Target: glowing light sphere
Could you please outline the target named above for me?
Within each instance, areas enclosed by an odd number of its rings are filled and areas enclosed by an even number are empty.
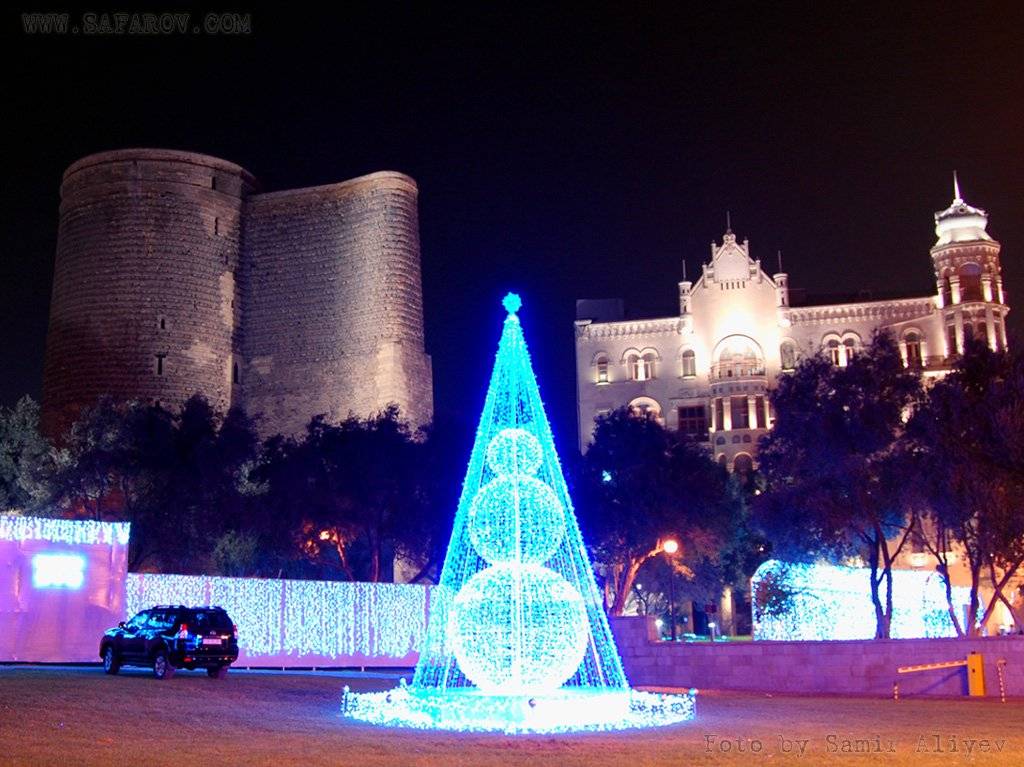
[[[520,428],[505,428],[493,437],[486,450],[486,459],[489,467],[500,476],[523,474],[532,475],[536,473],[542,463],[543,453],[541,443],[532,433]]]
[[[541,564],[556,551],[564,536],[566,527],[564,508],[550,486],[532,477],[520,476],[516,477],[501,477],[485,485],[474,499],[469,512],[469,535],[473,546],[482,557],[492,564],[518,561],[527,564]]]
[[[582,661],[587,642],[589,624],[581,595],[568,581],[549,569],[535,565],[504,564],[485,569],[472,577],[454,599],[448,630],[455,657],[466,676],[483,691],[507,694],[540,693],[557,689],[574,674]]]
[[[509,314],[515,315],[522,306],[522,302],[521,298],[517,293],[509,292],[504,298],[502,302],[503,306]]]

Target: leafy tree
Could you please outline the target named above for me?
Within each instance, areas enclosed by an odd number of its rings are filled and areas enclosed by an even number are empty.
[[[20,399],[13,408],[0,408],[0,511],[31,509],[48,491],[43,480],[45,469],[51,457],[50,445],[39,431],[39,405],[31,397],[25,396]]]
[[[255,480],[267,483],[267,493],[260,498],[261,518],[278,531],[278,540],[288,536],[312,562],[335,568],[348,580],[365,579],[375,582],[391,578],[385,566],[396,552],[415,559],[426,552],[424,536],[431,527],[423,484],[424,447],[413,436],[394,405],[368,419],[349,418],[338,424],[331,424],[322,417],[313,418],[302,441],[278,437],[267,444],[261,464],[253,473]]]
[[[250,576],[255,572],[257,562],[259,541],[257,535],[251,532],[238,532],[229,530],[218,539],[213,549],[212,558],[215,567],[224,576]]]
[[[899,445],[908,412],[920,396],[919,376],[904,368],[897,344],[887,332],[876,334],[870,346],[841,368],[820,355],[804,359],[793,373],[781,376],[770,398],[776,413],[775,427],[760,441],[759,458],[764,487],[756,502],[758,522],[780,557],[795,558],[863,556],[870,569],[870,592],[876,615],[876,637],[889,637],[892,610],[892,564],[903,548],[912,529]]]
[[[703,448],[666,429],[650,416],[637,416],[624,407],[598,419],[593,443],[576,470],[576,499],[578,517],[593,558],[603,570],[609,612],[614,615],[622,614],[642,566],[661,553],[662,542],[670,536],[679,540],[684,554],[673,559],[675,571],[694,581],[709,576],[719,585],[728,581],[726,563],[738,529],[742,528],[743,505],[739,492],[724,469],[713,462]]]
[[[984,344],[971,342],[950,374],[933,385],[910,423],[908,431],[915,464],[907,475],[920,494],[924,511],[920,538],[938,561],[938,570],[944,577],[951,616],[959,633],[978,634],[1000,601],[1017,617],[1006,591],[1024,565],[1024,519],[1019,510],[1024,483],[1019,457],[1024,451],[1024,435],[1018,430],[1024,405],[1024,364],[1020,358],[990,351]],[[952,606],[948,555],[956,543],[965,559],[972,583],[965,628]],[[979,615],[979,592],[984,580],[988,580],[994,595]]]
[[[433,422],[422,429],[417,445],[416,480],[422,503],[409,523],[407,533],[400,542],[399,551],[406,560],[420,566],[410,579],[411,583],[426,579],[437,582],[450,539],[474,434],[470,424],[455,417],[435,414]]]
[[[132,402],[120,403],[106,397],[84,412],[70,429],[61,448],[55,454],[50,477],[52,506],[68,514],[106,520],[124,520],[132,523],[129,569],[151,566],[177,572],[200,572],[212,553],[213,543],[241,515],[245,497],[241,490],[242,475],[254,457],[258,441],[252,423],[241,411],[231,410],[223,420],[200,395],[184,403],[177,415],[157,407]]]

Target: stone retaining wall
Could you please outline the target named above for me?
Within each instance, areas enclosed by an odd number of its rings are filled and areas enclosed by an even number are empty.
[[[1004,674],[1007,696],[1024,696],[1024,636],[993,637],[969,639],[915,639],[788,642],[776,641],[701,643],[673,643],[660,641],[652,618],[613,618],[611,622],[628,680],[636,686],[686,687],[788,693],[850,694],[891,696],[894,682],[899,681],[900,695],[965,695],[967,691],[966,670],[958,668],[897,675],[896,667],[963,659],[971,652],[982,653],[987,696],[999,697],[997,661],[1005,658]]]

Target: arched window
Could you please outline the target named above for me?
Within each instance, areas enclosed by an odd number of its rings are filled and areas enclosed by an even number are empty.
[[[657,352],[653,349],[648,348],[640,352],[632,350],[626,353],[625,359],[627,366],[627,372],[630,380],[639,381],[645,381],[655,379],[655,363],[659,358]]]
[[[827,341],[826,352],[833,365],[838,366],[841,364],[840,347],[840,343],[838,339],[833,338]]]
[[[856,352],[857,343],[855,339],[851,337],[847,337],[843,342],[844,352],[844,364],[848,364],[853,361],[854,356]]]
[[[921,345],[921,337],[917,332],[911,331],[906,334],[904,339],[906,352],[907,367],[915,369],[921,368],[923,363]]]
[[[745,478],[753,472],[753,461],[751,456],[746,453],[740,453],[736,455],[733,464],[733,469],[735,473],[740,475]]]
[[[982,294],[981,277],[982,271],[981,267],[975,263],[967,263],[960,266],[958,272],[960,279],[961,302],[976,301],[982,301]]]
[[[660,423],[662,420],[662,412],[660,404],[654,399],[647,397],[638,397],[629,403],[630,411],[636,416],[648,417],[652,418]]]
[[[687,349],[682,354],[682,375],[684,378],[696,376],[696,368],[695,355],[694,351]]]
[[[786,340],[780,346],[781,370],[788,371],[795,369],[796,365],[796,348],[794,342]]]
[[[609,382],[609,359],[607,354],[600,352],[594,358],[594,365],[596,368],[596,384],[605,384]]]
[[[732,378],[744,378],[764,375],[764,369],[763,356],[760,348],[754,340],[745,336],[735,335],[723,339],[716,347],[712,369],[712,376],[717,379]]]

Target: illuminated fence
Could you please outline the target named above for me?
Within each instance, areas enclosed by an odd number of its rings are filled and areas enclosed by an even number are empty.
[[[875,636],[876,622],[875,610],[871,600],[869,569],[818,564],[795,564],[771,560],[761,565],[752,579],[752,593],[754,597],[754,638],[761,640],[836,640],[869,639]],[[893,611],[890,637],[902,639],[957,636],[950,616],[943,583],[937,572],[893,570]],[[962,624],[970,598],[968,588],[954,586],[952,599]],[[884,582],[881,593],[884,600]]]
[[[239,628],[240,664],[278,666],[415,665],[425,634],[431,588],[409,584],[335,582],[149,574],[128,574],[126,584],[128,616],[156,604],[217,605],[225,608]]]

